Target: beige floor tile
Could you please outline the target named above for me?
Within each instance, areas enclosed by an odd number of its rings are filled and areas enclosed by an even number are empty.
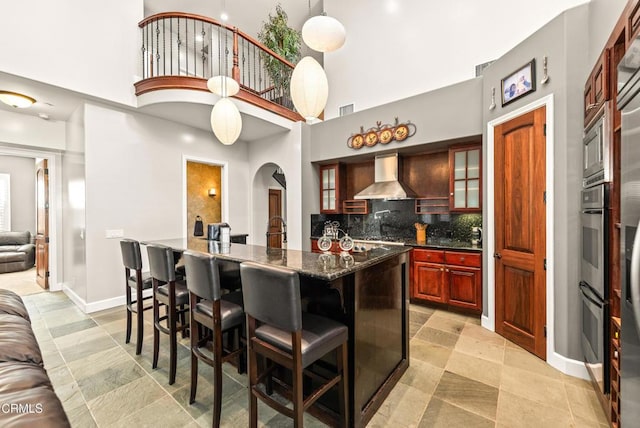
[[[466,323],[466,318],[462,319],[455,317],[451,317],[447,316],[442,312],[438,312],[430,317],[428,321],[425,324],[426,326],[444,331],[452,334],[459,335],[464,328]]]
[[[552,367],[543,360],[532,354],[526,351],[512,348],[505,347],[505,351],[504,364],[507,366],[518,368],[558,380],[562,380],[562,373],[558,370]]]
[[[68,366],[76,379],[81,379],[90,377],[99,372],[127,361],[131,361],[131,357],[121,348],[117,346],[100,352],[95,353],[68,363]]]
[[[593,386],[591,382],[591,381],[572,376],[563,373],[562,372],[561,377],[564,383],[568,385],[571,385],[583,388],[590,390],[593,390]]]
[[[480,415],[491,420],[495,420],[498,396],[498,388],[496,388],[451,372],[445,371],[442,376],[440,382],[433,395],[435,397],[473,413]]]
[[[400,379],[400,382],[404,384],[420,390],[427,394],[433,394],[437,386],[444,371],[443,369],[415,358],[412,358],[409,366],[407,370]]]
[[[67,416],[72,427],[93,428],[98,426],[93,417],[86,404],[84,404],[73,409],[65,409]]]
[[[571,427],[573,422],[569,410],[562,410],[555,407],[547,406],[535,401],[516,395],[501,389],[498,401],[498,405],[496,417],[497,427],[504,428],[562,428]]]
[[[459,337],[457,334],[448,333],[448,332],[434,328],[425,325],[418,331],[414,337],[423,340],[445,347],[450,348],[454,347]]]
[[[458,340],[454,349],[457,351],[462,352],[475,357],[484,359],[502,364],[504,359],[504,353],[505,349],[504,346],[495,346],[464,335],[461,335]]]
[[[573,385],[565,384],[566,391],[570,408],[572,413],[575,417],[599,423],[600,424],[608,422],[604,412],[597,397],[596,392],[592,389],[588,389]]]
[[[430,401],[428,406],[419,424],[419,428],[449,428],[453,427],[478,428],[493,428],[495,425],[494,421],[470,412],[434,397]]]
[[[409,307],[410,311],[417,312],[425,313],[426,314],[431,315],[437,311],[431,307],[422,305],[414,304],[410,304]]]
[[[413,359],[417,359],[431,364],[437,367],[444,368],[453,349],[443,347],[414,337],[410,344],[410,357]]]
[[[386,420],[389,426],[406,427],[413,427],[417,426],[432,396],[416,388],[400,383],[394,388],[385,400],[378,411]]]
[[[500,387],[501,391],[505,391],[520,396],[547,406],[554,407],[564,411],[569,411],[567,396],[561,380],[557,380],[538,374],[529,371],[504,365],[502,372]]]
[[[608,422],[606,423],[598,423],[598,422],[581,418],[574,415],[574,419],[573,425],[570,426],[573,428],[609,428],[610,426]]]
[[[480,326],[471,323],[467,323],[464,327],[463,331],[459,334],[466,337],[472,338],[484,343],[499,347],[504,347],[506,340],[501,336],[496,333],[486,329]]]
[[[466,323],[469,318],[467,315],[461,313],[440,309],[435,310],[435,315],[441,317],[449,318],[449,319],[461,321],[461,322]]]
[[[117,422],[121,419],[154,402],[167,394],[156,382],[145,376],[98,397],[88,402],[88,406],[99,426],[106,426]]]
[[[451,355],[445,368],[448,371],[483,383],[495,387],[499,387],[502,369],[501,364],[480,358],[473,357],[467,354],[460,352],[454,350]]]
[[[183,408],[170,397],[166,396],[119,420],[111,426],[115,428],[127,428],[134,427],[153,426],[167,428],[180,428],[189,426],[193,427],[197,426],[196,422],[187,414]]]

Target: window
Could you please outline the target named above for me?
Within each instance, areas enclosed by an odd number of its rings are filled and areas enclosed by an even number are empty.
[[[10,191],[10,174],[0,173],[0,231],[11,231],[11,220]]]

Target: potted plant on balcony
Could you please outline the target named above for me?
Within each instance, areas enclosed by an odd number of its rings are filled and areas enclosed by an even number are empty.
[[[296,64],[300,58],[301,40],[301,36],[300,32],[288,26],[288,16],[280,4],[276,6],[275,15],[269,14],[268,20],[263,22],[262,28],[258,35],[258,39],[267,47],[291,63]],[[276,58],[262,51],[262,59],[265,65],[265,68],[271,79],[273,86],[271,93],[270,100],[289,108],[293,108],[289,93],[289,86],[292,70]]]

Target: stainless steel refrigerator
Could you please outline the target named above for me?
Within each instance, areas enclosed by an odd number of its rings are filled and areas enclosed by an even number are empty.
[[[633,426],[640,423],[640,235],[639,231],[640,223],[640,41],[636,39],[618,67],[618,104],[622,109],[621,178],[621,287],[622,294],[621,307],[621,377],[620,382],[621,414],[620,418],[622,425]]]

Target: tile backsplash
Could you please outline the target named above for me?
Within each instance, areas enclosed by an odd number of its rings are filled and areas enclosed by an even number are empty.
[[[421,223],[428,224],[426,236],[434,238],[450,238],[461,241],[471,242],[471,227],[482,227],[482,214],[415,214],[415,201],[411,200],[396,200],[392,201],[378,200],[370,200],[370,214],[365,215],[357,214],[339,214],[335,215],[311,214],[311,236],[322,236],[325,221],[338,221],[342,230],[354,238],[363,239],[414,239],[416,235],[415,223]]]

